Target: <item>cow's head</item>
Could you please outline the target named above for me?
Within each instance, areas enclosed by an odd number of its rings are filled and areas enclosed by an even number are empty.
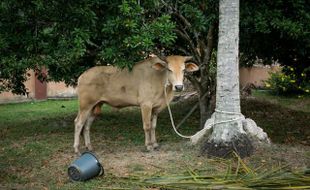
[[[189,56],[168,56],[166,57],[158,57],[160,61],[156,61],[153,65],[153,68],[160,71],[166,71],[167,73],[167,82],[171,84],[174,91],[182,91],[184,87],[183,86],[184,73],[187,72],[191,72],[199,70],[199,67],[195,64],[189,61],[193,58]]]

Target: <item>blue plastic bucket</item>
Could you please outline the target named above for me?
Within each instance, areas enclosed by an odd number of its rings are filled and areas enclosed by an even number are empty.
[[[94,154],[95,153],[88,152],[84,152],[83,154],[68,167],[68,174],[71,180],[76,181],[85,181],[92,178],[96,176],[100,176],[100,175],[104,174],[104,169],[97,158]]]

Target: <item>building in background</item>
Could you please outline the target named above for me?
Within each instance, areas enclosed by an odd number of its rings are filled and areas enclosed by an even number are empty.
[[[19,95],[13,94],[10,92],[4,92],[0,93],[0,103],[20,102],[38,100],[54,99],[61,98],[71,98],[76,96],[76,91],[74,87],[69,87],[64,84],[66,83],[60,82],[51,82],[45,83],[47,82],[42,82],[36,78],[34,71],[28,71],[29,75],[28,79],[25,83],[28,93],[24,95]]]
[[[259,88],[265,87],[265,85],[264,81],[270,78],[270,73],[272,73],[277,72],[281,70],[281,67],[277,64],[271,66],[269,65],[255,64],[254,66],[250,67],[243,67],[239,69],[239,73],[240,79],[239,79],[241,87],[243,87],[247,85],[252,84],[256,87]]]

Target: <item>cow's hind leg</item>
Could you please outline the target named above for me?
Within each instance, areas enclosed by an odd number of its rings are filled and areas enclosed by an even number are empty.
[[[141,108],[142,117],[143,123],[143,127],[145,134],[145,145],[147,149],[147,150],[152,151],[154,150],[153,145],[151,139],[151,123],[152,111],[152,107],[148,105],[142,105]]]
[[[75,153],[80,154],[79,149],[80,136],[86,121],[87,121],[89,114],[90,110],[89,109],[87,110],[80,110],[78,115],[75,120],[75,126],[74,141],[74,145],[73,145]]]

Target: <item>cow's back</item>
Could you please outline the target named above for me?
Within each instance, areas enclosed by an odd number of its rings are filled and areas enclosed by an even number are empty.
[[[101,101],[115,107],[122,107],[140,105],[144,103],[153,104],[159,106],[164,103],[163,98],[163,91],[166,78],[164,71],[158,71],[152,68],[152,63],[149,59],[136,64],[130,72],[128,69],[121,69],[111,66],[97,66],[88,70],[81,75],[78,81],[78,93],[79,99],[90,99],[90,101]]]
[[[111,66],[96,66],[89,69],[83,73],[82,74],[79,78],[78,81],[78,86],[89,85],[91,85],[95,83],[100,83],[106,81],[106,80],[109,76],[119,72],[119,69],[115,67]]]

